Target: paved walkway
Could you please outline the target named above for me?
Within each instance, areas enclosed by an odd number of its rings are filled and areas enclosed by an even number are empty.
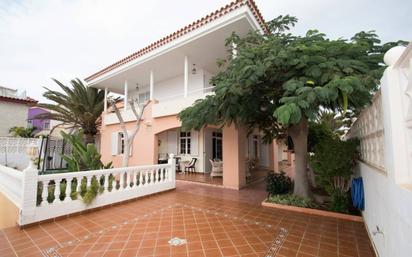
[[[0,231],[0,257],[15,256],[140,256],[164,257],[169,256],[212,257],[231,256],[254,257],[258,256],[297,257],[365,257],[374,256],[368,237],[362,223],[352,222],[261,207],[260,203],[266,196],[262,183],[253,185],[246,189],[239,191],[207,186],[178,182],[178,189],[96,211],[30,227],[23,230],[11,228]]]

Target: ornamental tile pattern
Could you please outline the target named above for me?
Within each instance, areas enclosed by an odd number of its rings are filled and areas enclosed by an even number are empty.
[[[154,195],[80,215],[72,216],[47,223],[43,223],[23,229],[11,228],[0,230],[0,257],[15,256],[57,256],[150,256],[154,257],[179,256],[208,256],[215,257],[230,256],[255,257],[260,256],[275,257],[336,257],[368,257],[374,255],[363,223],[347,221],[261,207],[260,203],[266,196],[263,183],[255,184],[243,190],[239,191],[182,182],[178,182],[176,190]],[[178,244],[172,246],[169,242],[172,238]]]

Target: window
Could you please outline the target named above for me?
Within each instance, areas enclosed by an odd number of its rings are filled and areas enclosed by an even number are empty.
[[[48,120],[44,121],[44,129],[48,130],[49,128],[50,130],[50,121],[49,120],[47,121]]]
[[[220,132],[213,132],[212,135],[212,140],[213,144],[212,155],[214,160],[223,160],[222,155],[222,133]]]
[[[121,154],[125,153],[124,152],[125,144],[125,139],[124,134],[123,132],[119,132],[119,149],[118,153]]]
[[[28,128],[32,128],[33,126],[33,121],[32,120],[28,120]]]
[[[150,92],[148,91],[149,92],[139,93],[139,103],[142,103],[148,100],[150,100]]]
[[[190,154],[191,152],[191,132],[182,132],[181,130],[180,135],[180,154]]]

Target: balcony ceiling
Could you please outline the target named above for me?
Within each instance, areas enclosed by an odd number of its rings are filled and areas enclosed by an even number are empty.
[[[135,65],[125,68],[91,83],[88,85],[103,89],[106,87],[112,92],[122,94],[124,90],[124,81],[127,80],[130,88],[135,87],[137,82],[140,86],[145,86],[149,84],[150,69],[154,71],[154,76],[155,86],[157,81],[163,81],[183,74],[184,66],[184,57],[188,55],[189,65],[189,73],[195,63],[197,69],[204,69],[212,73],[218,72],[218,68],[216,63],[217,59],[227,56],[227,49],[225,46],[225,40],[234,32],[240,35],[244,35],[249,31],[255,29],[245,14],[244,16],[220,28],[208,32],[204,32],[185,43],[175,47],[171,46],[163,52]]]

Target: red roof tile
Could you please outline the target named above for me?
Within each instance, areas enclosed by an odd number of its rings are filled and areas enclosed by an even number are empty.
[[[32,106],[36,104],[37,104],[38,101],[32,98],[28,97],[24,98],[25,99],[12,97],[4,96],[0,96],[0,101],[9,102],[25,104],[29,104],[27,105]]]
[[[84,79],[88,82],[110,71],[142,56],[170,42],[175,40],[180,37],[221,17],[226,14],[231,12],[245,5],[249,7],[251,11],[265,33],[268,33],[268,29],[264,20],[257,6],[253,0],[236,0],[200,19],[161,39],[145,47],[130,55]]]

